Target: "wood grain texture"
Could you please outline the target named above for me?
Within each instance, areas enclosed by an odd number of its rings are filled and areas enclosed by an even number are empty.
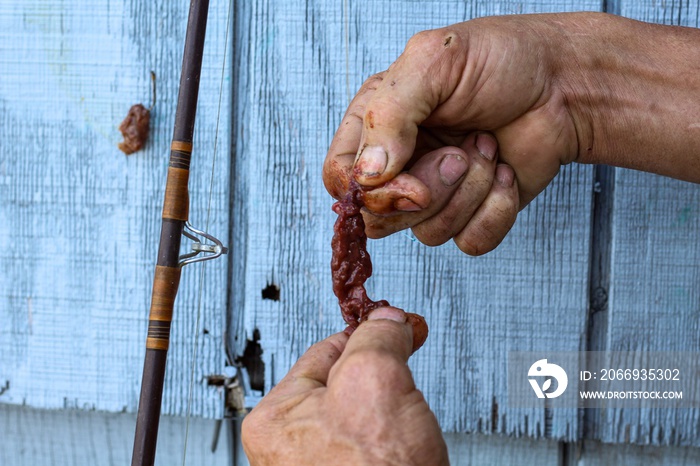
[[[38,407],[136,411],[150,294],[188,2],[119,0],[65,2],[32,0],[0,4],[0,62],[4,71],[0,95],[0,349],[0,393],[2,455],[23,450],[28,464],[49,450],[61,465],[91,460],[67,446],[83,440],[107,446],[117,430],[125,452],[115,454],[113,464],[123,464],[130,453],[132,429],[67,409],[62,415],[2,406],[1,402]],[[387,67],[401,52],[407,39],[416,32],[483,15],[599,9],[602,2],[566,0],[546,1],[347,1],[347,10],[342,2],[266,0],[236,3],[234,64],[226,70],[209,231],[221,238],[228,229],[232,247],[228,276],[220,262],[206,266],[192,412],[199,416],[221,416],[223,394],[204,385],[204,376],[224,370],[224,332],[237,355],[257,327],[262,336],[268,390],[311,343],[343,327],[330,282],[331,201],[320,181],[321,162],[348,101],[366,77]],[[411,361],[415,376],[446,432],[491,432],[572,440],[582,435],[576,411],[524,411],[507,409],[504,365],[508,350],[574,351],[585,347],[592,175],[592,167],[567,167],[548,190],[521,214],[513,232],[499,250],[481,258],[466,258],[451,245],[430,250],[403,233],[370,244],[376,275],[368,282],[371,296],[425,315],[432,330],[428,343]],[[700,304],[699,187],[635,172],[616,171],[608,313],[604,334],[595,336],[610,349],[700,351],[699,324]],[[195,226],[205,225],[228,2],[212,0],[192,168],[190,217]],[[604,411],[589,434],[605,441],[699,446],[700,424],[696,411]],[[186,269],[176,306],[163,412],[178,415],[185,412],[201,266]],[[145,150],[127,158],[116,147],[121,138],[116,128],[132,103],[150,101],[150,69],[158,75],[158,102],[153,112],[151,136]],[[698,464],[697,450],[609,446],[586,442],[581,464],[615,464],[624,453],[626,465],[650,457],[659,464]],[[620,14],[649,21],[698,27],[698,1],[608,1]],[[546,459],[552,442],[467,440],[455,435],[449,443],[468,462],[513,448],[513,457]],[[48,449],[28,442],[42,425],[68,435]],[[261,290],[273,282],[280,287],[280,301],[262,300]],[[225,156],[234,131],[235,165]],[[519,451],[515,442],[526,442],[532,453]],[[78,429],[87,423],[95,438]],[[229,193],[229,172],[235,189]],[[56,436],[50,429],[41,438]]]
[[[618,170],[616,177],[610,288],[607,321],[607,349],[614,351],[700,351],[700,249],[696,240],[700,225],[700,186],[641,173]],[[600,413],[600,419],[591,435],[608,442],[631,442],[645,444],[667,444],[700,446],[700,415],[697,410],[653,410],[611,409]],[[695,374],[686,374],[687,378],[698,380]]]
[[[133,427],[136,417],[132,414],[78,411],[74,410],[47,411],[18,406],[0,405],[0,464],[18,466],[56,465],[75,466],[89,464],[95,466],[115,466],[128,464],[131,454]],[[547,440],[517,439],[496,435],[481,435],[445,434],[452,466],[524,465],[553,466],[561,464],[558,442]],[[595,441],[584,441],[574,464],[578,466],[693,466],[700,464],[700,450],[688,447],[663,447],[603,444]],[[224,433],[222,429],[216,453],[211,453],[210,448],[214,433],[214,420],[191,419],[186,465],[224,466],[232,464]],[[182,464],[182,449],[185,427],[183,418],[165,416],[161,419],[158,452],[156,459],[156,466]],[[234,466],[248,466],[247,460],[243,456]]]
[[[0,396],[0,402],[46,408],[78,408],[135,412],[142,369],[151,286],[158,243],[161,211],[189,2],[119,0],[107,2],[26,1],[0,4],[0,64],[4,71],[0,94],[0,206],[0,386],[8,381],[11,387]],[[228,2],[212,1],[204,63],[191,180],[191,223],[203,226],[206,221]],[[222,394],[206,385],[202,377],[224,370],[223,338],[226,295],[225,264],[209,266],[203,291],[192,411],[195,415],[220,416],[222,411]],[[184,414],[186,406],[201,266],[186,268],[176,305],[163,408],[165,414]],[[151,101],[150,69],[157,74],[158,100],[151,116],[151,135],[144,150],[126,158],[116,147],[121,138],[117,128],[132,104]],[[209,232],[222,237],[228,228],[228,176],[214,177]],[[216,173],[229,173],[230,89],[225,84]]]
[[[0,405],[0,464],[10,466],[58,466],[121,466],[130,464],[133,444],[133,431],[136,420],[135,414],[96,412],[73,410],[47,411],[17,406]],[[210,452],[214,434],[215,420],[190,419],[189,436],[187,444],[187,465],[199,465],[218,466],[230,465],[229,454],[223,430],[216,452]],[[160,423],[158,448],[155,465],[160,466],[182,465],[185,424],[185,419],[169,416],[163,416]]]
[[[543,439],[537,440],[524,438],[516,439],[499,435],[491,435],[475,434],[471,435],[457,434],[446,434],[445,438],[448,448],[451,465],[458,466],[507,465],[524,465],[559,466],[559,447],[557,442]]]
[[[632,466],[695,466],[700,464],[700,449],[689,447],[668,447],[628,445],[614,445],[585,440],[576,466],[615,466],[619,465]]]
[[[610,273],[606,334],[602,336],[606,348],[615,351],[700,351],[700,244],[697,237],[700,230],[700,186],[629,170],[617,169],[615,175]],[[590,436],[608,442],[630,442],[644,444],[700,445],[700,410],[659,410],[610,409],[600,411],[598,421],[591,426]],[[619,13],[624,16],[649,22],[696,27],[700,26],[700,1],[638,1],[624,0],[619,2]],[[698,382],[696,374],[686,374]]]
[[[519,2],[395,1],[349,2],[345,12],[341,2],[304,1],[278,2],[270,0],[238,4],[235,68],[241,71],[236,84],[234,207],[235,266],[232,299],[240,317],[233,319],[232,342],[238,353],[257,327],[262,338],[266,390],[279,381],[294,361],[313,342],[343,328],[337,303],[332,294],[329,269],[332,226],[335,217],[330,210],[332,200],[322,186],[320,173],[323,158],[350,97],[366,77],[389,66],[413,33],[482,15],[600,8],[599,2]],[[586,315],[592,173],[591,167],[567,167],[545,193],[521,214],[512,234],[497,251],[480,258],[467,258],[452,245],[430,250],[402,233],[370,244],[376,275],[368,281],[370,296],[425,315],[432,332],[425,347],[411,360],[416,379],[438,417],[443,429],[449,432],[482,431],[524,436],[575,439],[579,429],[576,410],[554,412],[509,410],[506,403],[505,363],[508,351],[544,349],[577,351],[582,348]],[[262,299],[261,290],[272,282],[280,287],[280,301]],[[344,37],[347,26],[349,39],[347,75]]]

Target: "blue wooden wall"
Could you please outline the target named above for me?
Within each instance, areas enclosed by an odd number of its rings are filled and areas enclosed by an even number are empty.
[[[0,163],[0,332],[0,385],[9,384],[0,401],[48,409],[75,408],[133,412],[137,406],[151,286],[158,239],[169,142],[172,134],[188,2],[49,2],[39,1],[3,2],[0,7],[3,79],[0,89],[0,137],[3,147]],[[207,271],[208,287],[199,287],[199,269],[185,275],[179,297],[165,391],[164,413],[184,415],[200,288],[203,292],[196,366],[193,414],[210,417],[222,415],[221,394],[202,383],[203,376],[220,372],[224,365],[223,339],[227,280],[224,266]],[[209,231],[225,237],[229,223],[229,199],[230,86],[224,85],[224,106],[215,171],[225,176],[214,176],[211,210],[208,206],[221,71],[223,64],[228,2],[216,1],[212,2],[196,134],[197,152],[192,166],[190,219],[194,225],[204,225],[210,217]],[[144,151],[128,157],[116,148],[122,136],[116,129],[132,104],[151,101],[150,70],[156,72],[158,95],[151,120],[151,136]],[[230,60],[225,79],[230,82]]]
[[[0,62],[5,73],[0,85],[0,273],[0,386],[10,385],[0,396],[3,417],[59,427],[76,423],[74,411],[44,412],[8,406],[134,413],[137,402],[151,282],[188,5],[187,1],[0,2]],[[489,464],[489,458],[520,458],[547,464],[588,464],[637,463],[652,455],[662,464],[700,464],[699,412],[616,410],[582,413],[576,410],[517,410],[507,407],[504,368],[508,350],[578,351],[583,349],[700,351],[700,245],[700,186],[629,171],[565,166],[553,184],[521,214],[511,234],[496,251],[478,259],[464,256],[452,245],[429,249],[403,233],[370,244],[376,272],[369,284],[372,295],[426,316],[432,332],[427,344],[411,361],[416,379],[447,433],[455,464]],[[227,356],[240,354],[256,328],[260,332],[267,392],[311,343],[344,327],[330,285],[331,200],[320,180],[321,165],[333,134],[352,95],[366,77],[387,67],[401,52],[406,41],[418,31],[486,15],[602,9],[646,21],[699,27],[699,1],[461,1],[311,0],[236,2],[230,24],[227,1],[212,0],[196,128],[190,215],[192,222],[227,240],[232,252],[227,260],[186,269],[176,307],[163,411],[180,417],[186,413],[191,367],[195,368],[191,411],[195,417],[216,418],[223,414],[223,391],[206,385],[206,376],[226,372]],[[150,101],[150,70],[156,71],[158,93],[147,150],[128,157],[118,151],[118,126],[131,104]],[[12,421],[0,433],[0,451],[19,451],[22,444]],[[272,283],[280,289],[280,301],[263,299],[260,291]],[[129,438],[129,422],[121,422],[119,438]],[[106,443],[117,434],[106,433],[92,441]],[[15,464],[37,464],[25,454]],[[670,445],[649,451],[635,445]],[[217,128],[219,95],[223,103]],[[192,464],[209,462],[197,455]],[[131,448],[123,440],[115,449]],[[84,438],[76,429],[74,443]]]

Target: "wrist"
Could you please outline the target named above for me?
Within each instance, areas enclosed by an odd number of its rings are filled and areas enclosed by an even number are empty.
[[[562,63],[558,73],[558,80],[566,97],[576,128],[578,139],[578,161],[584,163],[601,163],[652,172],[700,183],[700,101],[697,97],[700,93],[700,30],[649,24],[606,14],[586,13],[575,15],[572,28],[566,30]]]

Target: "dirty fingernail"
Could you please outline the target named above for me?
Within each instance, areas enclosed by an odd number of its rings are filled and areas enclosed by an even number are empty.
[[[385,171],[388,161],[388,157],[386,152],[381,146],[367,146],[361,152],[355,168],[364,176],[370,178],[379,176]]]
[[[512,186],[514,182],[514,173],[511,167],[505,164],[501,164],[497,166],[496,173],[496,178],[499,183],[503,186],[508,188]]]
[[[476,137],[475,143],[477,148],[482,156],[486,159],[490,161],[494,160],[497,149],[497,142],[494,137],[489,134],[485,133],[479,133]]]
[[[456,154],[447,154],[440,163],[439,168],[440,179],[445,186],[452,186],[467,172],[468,165],[465,159]]]
[[[405,198],[401,198],[394,202],[394,207],[398,210],[408,212],[415,212],[423,209],[418,205],[409,199]]]
[[[380,307],[370,312],[369,316],[367,318],[368,321],[375,320],[390,320],[401,323],[405,323],[407,321],[407,317],[406,313],[402,310],[397,308],[391,307]]]
[[[413,345],[412,352],[414,352],[420,348],[424,344],[427,339],[429,331],[427,324],[424,318],[417,314],[411,313],[407,313],[407,322],[410,323],[413,329]]]

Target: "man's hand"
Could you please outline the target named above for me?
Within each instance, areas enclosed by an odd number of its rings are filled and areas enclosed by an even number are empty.
[[[439,245],[453,238],[462,250],[473,255],[484,253],[497,246],[513,224],[518,211],[540,192],[557,173],[561,164],[573,161],[578,151],[575,122],[567,110],[563,92],[554,84],[560,51],[554,28],[542,21],[525,16],[480,19],[418,34],[409,41],[404,52],[388,70],[369,79],[352,102],[335,136],[324,166],[324,180],[330,193],[338,198],[345,192],[348,180],[353,175],[362,186],[373,189],[367,193],[367,209],[376,215],[366,215],[367,232],[370,237],[380,237],[411,226],[418,239],[429,245]]]
[[[341,121],[324,164],[324,184],[333,197],[342,198],[352,177],[367,190],[365,218],[368,236],[378,238],[411,226],[418,239],[428,245],[442,244],[452,238],[465,253],[478,255],[495,248],[513,225],[517,213],[547,186],[563,165],[572,162],[602,163],[644,170],[697,182],[700,178],[700,158],[695,155],[700,144],[698,93],[700,89],[700,31],[695,29],[650,25],[602,13],[507,16],[482,18],[436,30],[419,33],[409,41],[403,54],[385,71],[369,79],[360,90]]]
[[[403,311],[390,307],[377,309],[349,337],[344,333],[335,334],[311,347],[299,360],[286,376],[245,419],[242,428],[243,445],[252,466],[305,465],[364,465],[441,466],[449,464],[446,447],[437,421],[415,384],[407,364],[413,343],[412,329]]]

